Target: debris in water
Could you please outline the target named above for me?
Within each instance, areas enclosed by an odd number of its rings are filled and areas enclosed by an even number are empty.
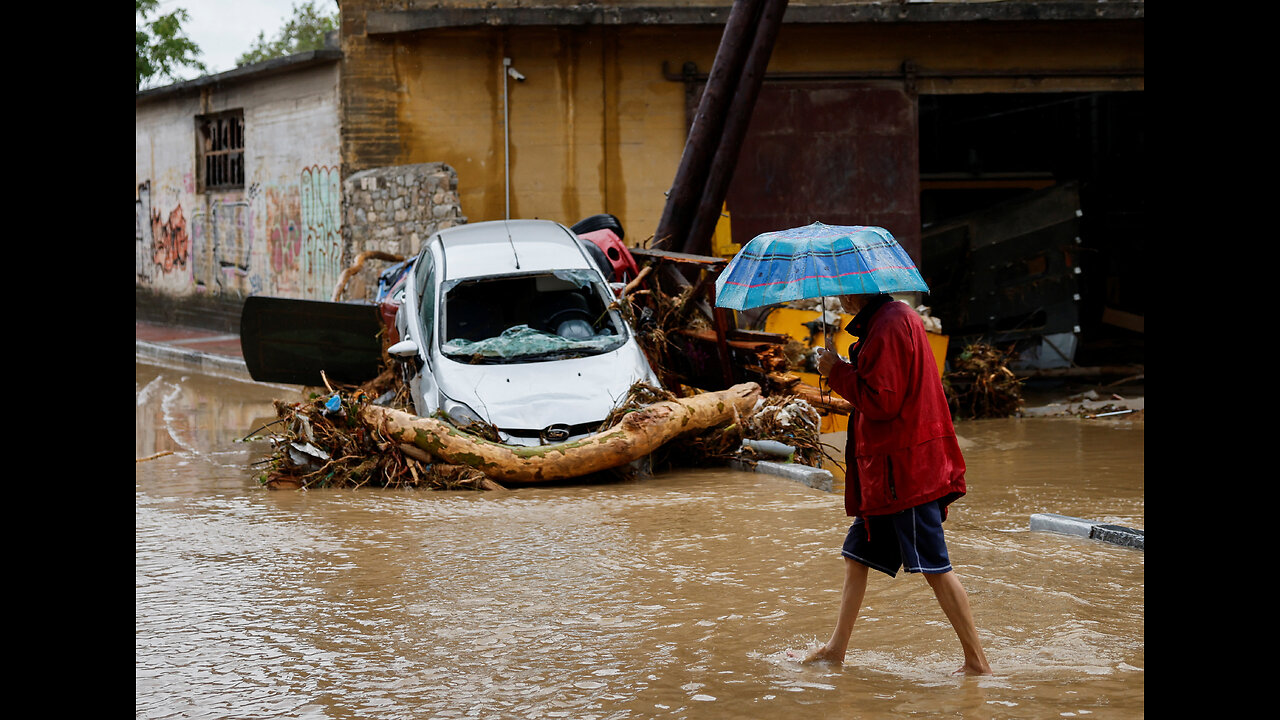
[[[572,443],[526,448],[501,444],[496,427],[480,424],[459,428],[439,418],[419,418],[413,414],[406,364],[393,361],[386,352],[389,337],[383,337],[383,372],[358,388],[336,387],[322,374],[326,390],[306,403],[276,403],[280,429],[271,438],[275,448],[261,481],[270,488],[400,487],[502,489],[501,483],[545,482],[620,467],[653,452],[653,466],[720,466],[733,458],[750,462],[787,455],[793,462],[817,468],[823,460],[819,411],[848,412],[846,402],[803,384],[790,370],[803,367],[809,350],[803,343],[764,333],[745,333],[733,346],[771,396],[761,400],[758,384],[744,381],[715,393],[701,393],[672,371],[687,352],[671,344],[670,337],[700,333],[715,336],[704,293],[715,277],[703,271],[696,284],[666,292],[654,281],[648,265],[619,293],[614,306],[633,329],[654,370],[669,389],[643,383],[635,384],[594,434]],[[502,341],[527,342],[513,335]]]
[[[374,405],[364,390],[347,391],[330,389],[332,396],[314,396],[309,403],[275,402],[278,415],[285,421],[283,430],[270,437],[275,448],[262,482],[269,487],[284,489],[323,487],[423,487],[435,489],[502,489],[496,481],[539,482],[574,477],[624,465],[665,445],[701,447],[704,457],[726,455],[740,443],[740,415],[758,405],[759,387],[748,383],[723,391],[679,400],[657,387],[637,383],[598,433],[576,442],[530,448],[508,446],[444,422]],[[791,419],[786,429],[770,431],[792,444],[815,419],[805,417],[804,406],[795,406],[784,416]]]
[[[1129,409],[1124,409],[1122,410],[1117,410],[1102,412],[1084,416],[1085,419],[1093,419],[1112,416],[1128,414],[1136,412],[1135,410]]]
[[[367,486],[396,488],[421,487],[436,489],[497,489],[498,485],[474,468],[437,462],[414,446],[398,442],[384,435],[379,428],[363,419],[361,411],[369,402],[367,394],[361,391],[350,393],[336,391],[330,397],[314,397],[309,403],[275,402],[277,413],[286,423],[284,430],[270,437],[274,448],[267,473],[261,478],[262,484],[274,489],[357,487]]]
[[[953,414],[960,418],[995,418],[1015,416],[1021,412],[1022,404],[1021,380],[1009,369],[1008,364],[1013,358],[1010,354],[990,345],[975,343],[966,347],[952,363],[953,369],[944,376],[944,384]]]
[[[821,419],[817,410],[807,400],[794,396],[772,396],[762,400],[745,424],[745,437],[753,440],[774,441],[796,448],[793,461],[811,467],[820,467],[823,456],[820,434]],[[747,448],[754,457],[749,456],[744,459],[768,459],[770,453],[753,449],[748,444]]]

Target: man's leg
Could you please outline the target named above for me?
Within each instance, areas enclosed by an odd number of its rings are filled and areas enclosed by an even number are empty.
[[[966,592],[953,570],[939,574],[925,574],[926,579],[933,590],[938,601],[959,639],[964,653],[964,665],[954,674],[981,675],[990,675],[991,670],[984,653],[979,639]]]
[[[821,661],[839,663],[843,662],[853,627],[861,607],[865,592],[869,571],[867,566],[845,556],[845,578],[838,618],[836,626],[829,641],[823,646],[814,650],[804,659],[805,663],[817,662]]]

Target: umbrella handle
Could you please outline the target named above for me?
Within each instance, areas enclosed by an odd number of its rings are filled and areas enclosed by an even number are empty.
[[[823,321],[824,345],[828,351],[836,352],[834,344],[834,333],[829,331],[825,321],[826,309],[825,296],[820,297],[820,317]]]

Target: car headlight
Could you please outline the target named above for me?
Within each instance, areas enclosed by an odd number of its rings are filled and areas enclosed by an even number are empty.
[[[446,398],[442,408],[449,420],[459,427],[466,427],[474,423],[480,423],[487,424],[487,422],[481,415],[465,404]]]

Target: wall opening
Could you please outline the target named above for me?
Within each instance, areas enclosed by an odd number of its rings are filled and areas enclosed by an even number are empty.
[[[1091,92],[920,96],[919,101],[921,208],[924,268],[935,291],[932,300],[947,332],[1011,339],[1010,330],[1046,321],[1063,326],[1041,331],[1054,332],[1078,326],[1075,364],[1094,365],[1144,362],[1142,324],[1145,308],[1145,100],[1143,92]],[[1075,323],[1052,308],[1074,294]],[[1044,290],[1053,281],[1060,281],[1057,296]],[[1026,322],[1001,310],[1024,313]]]
[[[208,191],[242,189],[245,183],[244,151],[245,141],[243,108],[215,114],[196,116],[198,191]]]

